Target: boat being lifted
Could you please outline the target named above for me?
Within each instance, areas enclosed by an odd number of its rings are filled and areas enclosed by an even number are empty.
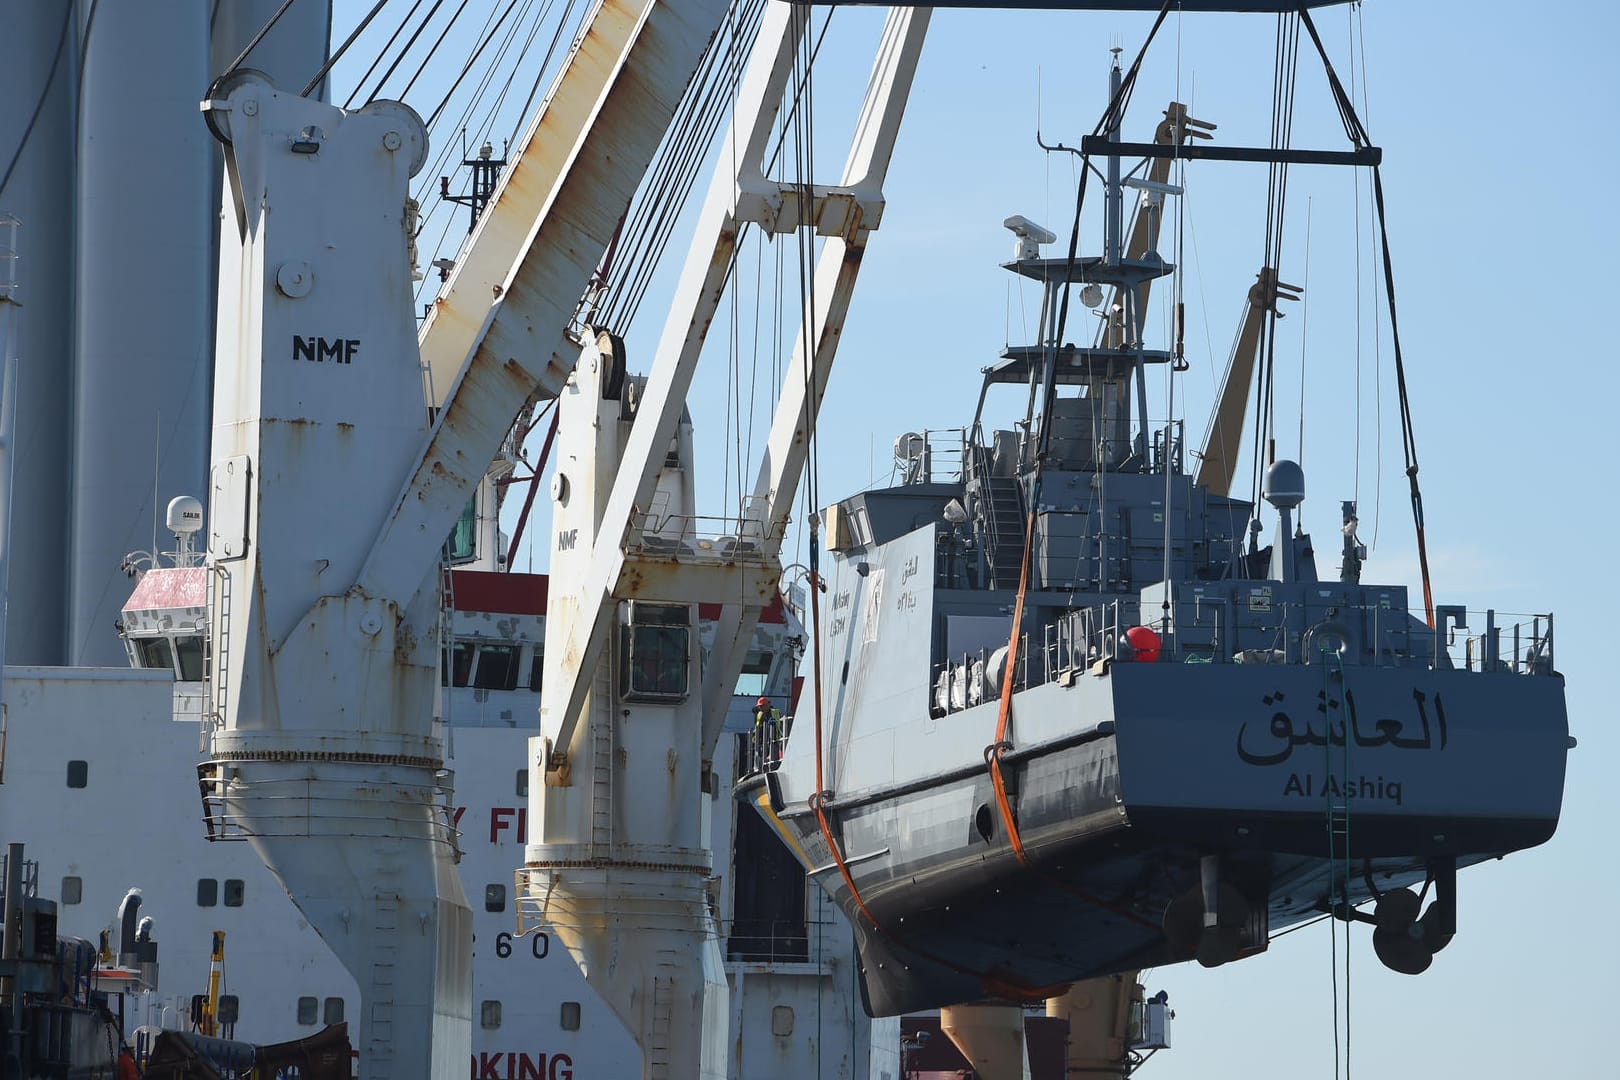
[[[1229,495],[1252,368],[1236,363],[1193,476],[1179,424],[1149,427],[1144,382],[1149,365],[1176,366],[1182,350],[1144,347],[1143,316],[1151,283],[1175,269],[1156,251],[1170,157],[1376,165],[1379,157],[1329,69],[1354,148],[1340,153],[1185,145],[1210,131],[1172,103],[1154,144],[1120,143],[1120,106],[1136,73],[1114,64],[1110,112],[1082,148],[1105,178],[1104,254],[1043,257],[1054,236],[1020,217],[1007,220],[1019,243],[1008,271],[1043,284],[1040,342],[1008,349],[987,370],[972,425],[954,432],[905,434],[895,443],[900,483],[842,499],[822,515],[825,554],[816,664],[784,753],[738,786],[856,925],[865,1008],[882,1016],[973,1001],[1050,999],[1077,981],[1195,958],[1210,967],[1263,951],[1276,931],[1325,914],[1372,923],[1375,952],[1394,971],[1419,974],[1455,934],[1457,868],[1545,842],[1557,825],[1570,740],[1550,615],[1508,618],[1430,603],[1426,563],[1422,606],[1412,607],[1405,585],[1364,584],[1354,502],[1344,502],[1339,572],[1320,576],[1315,545],[1294,519],[1305,492],[1302,468],[1263,450],[1259,491],[1271,509]],[[1251,291],[1244,335],[1253,356],[1288,289],[1267,266]],[[1110,294],[1095,344],[1062,344],[1071,295],[1095,308]],[[985,432],[986,398],[1009,385],[1028,395],[1022,423]],[[1142,208],[1126,240],[1125,191],[1141,192]],[[1271,544],[1261,547],[1262,517],[1275,517]],[[1414,450],[1407,463],[1419,516]]]

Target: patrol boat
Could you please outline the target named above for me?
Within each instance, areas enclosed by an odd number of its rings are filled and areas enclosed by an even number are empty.
[[[1507,618],[1431,602],[1426,561],[1421,605],[1400,585],[1363,582],[1355,503],[1342,504],[1340,566],[1325,573],[1296,513],[1305,495],[1304,470],[1252,437],[1260,499],[1231,494],[1255,358],[1265,390],[1269,323],[1295,291],[1266,266],[1251,290],[1239,347],[1193,473],[1179,422],[1155,428],[1147,418],[1146,372],[1183,366],[1181,343],[1149,348],[1143,331],[1150,285],[1175,271],[1157,248],[1174,157],[1375,167],[1380,159],[1336,80],[1331,80],[1354,147],[1336,152],[1220,146],[1180,103],[1169,106],[1152,145],[1121,143],[1122,108],[1137,68],[1122,73],[1115,55],[1109,112],[1078,152],[1104,183],[1103,253],[1079,255],[1077,225],[1066,256],[1042,254],[1054,235],[1020,216],[1004,223],[1019,237],[1008,271],[1042,287],[1041,340],[1008,348],[984,372],[976,411],[963,429],[903,434],[896,443],[899,483],[857,493],[825,509],[816,662],[782,759],[738,786],[855,924],[865,1007],[877,1016],[975,1001],[1052,999],[1075,981],[1192,959],[1210,967],[1263,951],[1273,933],[1323,914],[1373,923],[1377,956],[1397,972],[1421,973],[1455,934],[1458,868],[1547,841],[1558,821],[1569,741],[1563,679],[1554,666],[1552,615]],[[1067,343],[1070,301],[1099,308],[1108,299],[1094,344]],[[1024,406],[1017,424],[993,429],[986,419],[1004,394]],[[1407,464],[1422,554],[1421,503],[1409,427]],[[1142,199],[1128,235],[1123,211],[1128,190]]]

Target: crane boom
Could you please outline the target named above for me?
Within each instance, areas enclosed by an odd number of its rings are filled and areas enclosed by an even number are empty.
[[[526,153],[509,165],[492,205],[487,207],[464,265],[470,278],[496,261],[479,253],[485,243],[505,248],[514,234],[524,238],[479,319],[478,298],[459,294],[442,305],[422,337],[435,384],[441,379],[440,356],[454,356],[456,344],[467,345],[429,443],[412,471],[358,578],[359,587],[373,595],[402,596],[415,589],[524,403],[536,396],[554,398],[572,367],[578,349],[566,335],[570,318],[631,199],[727,6],[722,0],[684,0],[679,4],[649,0],[604,0],[570,58],[542,115],[531,127]]]

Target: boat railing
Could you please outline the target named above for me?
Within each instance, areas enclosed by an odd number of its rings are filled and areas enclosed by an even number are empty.
[[[1537,675],[1554,673],[1553,622],[1551,614],[1511,614],[1440,607],[1438,632],[1414,625],[1407,612],[1377,603],[1324,605],[1286,601],[1241,605],[1228,597],[1211,602],[1181,603],[1165,613],[1143,609],[1135,598],[1123,598],[1069,611],[1042,627],[1042,682],[1063,680],[1092,669],[1101,660],[1116,662],[1142,659],[1131,643],[1133,627],[1144,626],[1156,641],[1157,662],[1191,663],[1320,664],[1329,651],[1343,663],[1366,667],[1410,667],[1418,665],[1475,672],[1502,672]],[[960,699],[972,702],[971,671]]]
[[[948,658],[935,667],[932,688],[931,714],[940,716],[979,705],[1000,696],[1007,652],[1005,647],[990,648],[986,647],[974,652],[965,652],[959,657]],[[1013,676],[1013,691],[1017,692],[1030,687],[1029,638],[1027,634],[1020,638],[1017,662]]]
[[[895,440],[893,477],[901,485],[948,483],[961,483],[965,478],[969,449],[968,431],[962,427],[940,429],[925,429],[920,432],[907,432]]]
[[[1530,614],[1498,612],[1493,609],[1469,611],[1460,607],[1437,608],[1439,631],[1436,636],[1435,664],[1442,665],[1441,654],[1445,655],[1451,667],[1474,672],[1505,672],[1525,674],[1551,674],[1554,670],[1552,613]]]
[[[1152,430],[1152,472],[1156,475],[1162,475],[1168,472],[1174,475],[1182,475],[1185,471],[1185,453],[1184,420],[1160,421]]]
[[[806,919],[785,919],[735,918],[722,922],[720,930],[725,942],[726,960],[734,962],[779,964],[808,962],[810,953],[810,927]]]
[[[667,513],[656,508],[634,515],[629,533],[634,539],[624,546],[628,554],[676,561],[727,564],[765,564],[771,552],[780,548],[786,523],[767,521],[764,515],[746,512],[733,516]]]
[[[444,776],[437,777],[431,795],[425,800],[423,783],[367,778],[362,797],[351,779],[290,776],[248,781],[226,762],[207,761],[197,765],[206,836],[209,841],[237,841],[260,837],[297,837],[342,835],[379,838],[416,837],[422,821],[416,809],[427,802],[434,812],[431,830],[421,839],[447,845],[459,856],[461,832],[454,827]],[[383,810],[389,806],[404,808],[396,813]],[[250,806],[246,817],[237,807]]]

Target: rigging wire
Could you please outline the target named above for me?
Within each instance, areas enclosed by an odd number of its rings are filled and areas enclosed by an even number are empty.
[[[312,77],[300,93],[300,97],[307,97],[316,90],[358,37],[364,32],[389,0],[378,0],[359,22],[354,29]]]
[[[1274,294],[1266,296],[1258,360],[1256,438],[1252,458],[1252,500],[1257,507],[1263,487],[1263,472],[1275,457],[1275,395],[1277,302]],[[1271,145],[1276,150],[1290,146],[1297,74],[1299,15],[1279,12],[1274,56]],[[1268,167],[1267,207],[1263,266],[1278,272],[1281,265],[1287,197],[1288,166],[1274,161]]]
[[[412,89],[466,8],[468,0],[461,0],[460,4],[447,22],[410,79],[403,90],[396,96],[402,99],[408,97]]]
[[[296,0],[285,0],[281,5],[264,24],[232,62],[214,81],[218,82],[236,71],[292,5]]]
[[[556,28],[544,54],[544,58],[537,71],[523,106],[517,113],[517,123],[522,124],[525,118],[531,115],[533,104],[562,39],[564,30],[569,23],[574,6],[573,0],[569,0],[557,21]],[[515,126],[511,136],[512,141],[516,140],[519,132]]]
[[[1303,466],[1305,437],[1306,362],[1308,341],[1309,281],[1311,246],[1312,201],[1308,196],[1307,206],[1304,266],[1301,289],[1301,324],[1299,370],[1299,428],[1296,460]]]
[[[414,0],[411,7],[402,18],[387,42],[377,52],[368,68],[354,84],[354,88],[346,99],[343,108],[349,110],[376,69],[393,48],[400,35],[418,10],[423,0]]]
[[[72,23],[73,5],[64,3],[64,17],[52,61],[42,85],[39,97],[24,129],[15,151],[3,174],[0,174],[0,193],[3,193],[20,161],[46,102],[68,40],[68,33]],[[88,22],[86,28],[86,47],[88,43]],[[95,14],[92,8],[91,17]]]
[[[467,75],[471,71],[499,28],[513,9],[514,4],[510,3],[502,11],[500,19],[491,26],[490,19],[494,18],[495,11],[493,7],[486,19],[485,28],[480,34],[480,44],[464,64],[462,70],[453,81],[429,117],[427,123],[430,128],[434,127],[442,116],[443,112]],[[477,100],[475,94],[475,102],[469,104],[468,110],[463,112],[463,122],[468,117]]]
[[[1428,562],[1423,504],[1419,481],[1419,465],[1399,331],[1392,261],[1380,168],[1376,164],[1372,168],[1373,189],[1384,283],[1391,326],[1391,337],[1401,421],[1403,454],[1412,510],[1424,597],[1427,624],[1432,630],[1435,624],[1431,576]],[[1356,146],[1371,146],[1370,139],[1330,61],[1308,10],[1301,8],[1300,19],[1320,57],[1347,133]]]
[[[433,5],[427,13],[373,89],[367,100],[368,104],[377,100],[384,87],[414,46],[421,35],[444,2],[444,0],[434,0]]]

